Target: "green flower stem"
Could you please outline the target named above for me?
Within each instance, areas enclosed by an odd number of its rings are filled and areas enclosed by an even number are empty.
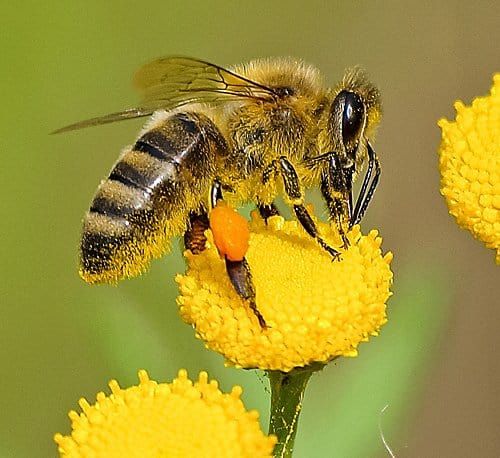
[[[315,365],[304,368],[296,369],[288,373],[278,371],[267,371],[270,382],[271,394],[271,409],[270,416],[269,433],[277,436],[278,441],[274,450],[274,458],[287,458],[292,456],[295,438],[300,414],[302,406],[302,401],[307,384],[311,376],[316,370],[321,369],[324,365]]]

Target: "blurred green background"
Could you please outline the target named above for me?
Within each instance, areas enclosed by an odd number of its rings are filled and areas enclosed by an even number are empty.
[[[105,176],[123,146],[133,141],[142,121],[132,121],[56,136],[47,133],[68,123],[132,106],[137,100],[129,82],[134,70],[149,59],[168,54],[185,54],[229,66],[255,57],[293,55],[319,66],[331,84],[341,77],[344,67],[362,64],[383,93],[384,119],[375,145],[383,167],[382,181],[362,228],[378,227],[384,238],[383,249],[394,251],[395,292],[389,303],[389,321],[378,338],[361,345],[359,358],[337,361],[310,381],[296,444],[296,457],[386,457],[378,427],[382,407],[390,405],[381,419],[384,435],[399,457],[492,457],[500,455],[500,365],[498,361],[499,281],[493,253],[456,226],[440,196],[436,149],[440,141],[437,118],[454,116],[452,102],[458,98],[468,101],[489,91],[492,74],[500,69],[500,7],[497,1],[423,2],[236,2],[171,1],[127,2],[90,0],[85,2],[4,2],[0,36],[2,103],[0,110],[1,179],[0,284],[1,327],[0,332],[0,457],[55,457],[54,432],[69,433],[68,412],[82,395],[92,401],[112,377],[125,386],[135,383],[137,370],[144,367],[158,380],[171,380],[183,366],[194,376],[205,369],[227,390],[235,383],[243,385],[246,406],[260,410],[266,428],[269,393],[262,373],[224,368],[222,358],[206,350],[176,313],[174,274],[185,269],[176,243],[174,253],[155,263],[148,274],[115,287],[88,287],[77,277],[76,266],[81,219],[100,179]]]

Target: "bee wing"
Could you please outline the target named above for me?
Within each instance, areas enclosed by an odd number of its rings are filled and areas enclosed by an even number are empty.
[[[134,84],[141,95],[142,101],[139,107],[126,110],[86,120],[60,128],[52,133],[59,133],[122,120],[148,116],[158,109],[169,110],[190,103],[196,102],[217,104],[235,100],[250,99],[269,100],[276,96],[274,90],[216,65],[197,59],[185,57],[163,57],[155,60],[141,67],[134,76]]]
[[[60,128],[50,133],[56,134],[93,126],[105,124],[128,119],[132,119],[151,115],[156,110],[151,107],[141,107],[139,108],[133,108],[118,112],[113,113],[106,115],[85,120]]]
[[[248,79],[233,72],[211,63],[193,58],[181,57],[165,57],[153,61],[140,68],[135,75],[134,84],[141,94],[145,104],[163,102],[168,106],[194,100],[202,102],[208,102],[225,100],[233,98],[248,98],[269,99],[275,96],[273,89]]]

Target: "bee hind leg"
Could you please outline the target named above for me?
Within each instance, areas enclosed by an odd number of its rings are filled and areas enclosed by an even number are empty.
[[[197,211],[190,212],[189,216],[188,227],[184,234],[184,244],[185,248],[190,250],[194,254],[199,254],[205,250],[207,239],[204,232],[209,228],[209,222],[208,215],[204,207],[200,207]]]
[[[253,284],[251,271],[245,256],[241,260],[233,261],[230,260],[224,255],[226,270],[230,281],[238,295],[244,300],[255,315],[262,329],[267,329],[266,323],[262,315],[257,308],[255,288]],[[217,205],[217,202],[223,200],[222,188],[221,183],[217,180],[215,180],[211,187],[210,198],[212,209]]]
[[[255,290],[249,265],[246,259],[244,258],[240,261],[232,261],[226,258],[225,259],[226,269],[229,278],[238,295],[247,302],[250,308],[257,318],[261,328],[266,329],[267,327],[266,323],[262,315],[257,308],[255,297]]]

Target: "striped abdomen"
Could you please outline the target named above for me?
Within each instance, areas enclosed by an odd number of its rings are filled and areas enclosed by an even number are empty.
[[[224,142],[213,123],[203,115],[188,113],[181,113],[169,116],[164,112],[153,127],[141,136],[132,148],[124,151],[107,178],[100,185],[85,217],[82,237],[80,275],[88,282],[115,282],[122,278],[137,275],[146,269],[151,259],[162,255],[168,248],[170,238],[185,231],[189,213],[206,201],[210,185],[214,179],[216,155],[223,152]]]

